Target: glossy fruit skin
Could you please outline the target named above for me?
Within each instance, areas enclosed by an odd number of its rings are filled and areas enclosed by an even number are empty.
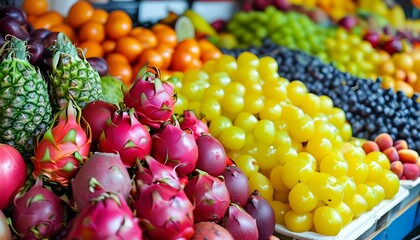
[[[152,150],[151,155],[158,161],[167,165],[175,168],[180,177],[186,176],[193,172],[195,168],[198,158],[199,151],[195,140],[192,134],[181,129],[179,126],[166,123],[159,131],[152,134]]]
[[[111,193],[104,193],[91,201],[89,205],[81,212],[77,215],[72,224],[71,229],[66,239],[125,239],[142,240],[142,230],[139,225],[139,219],[135,217],[132,211],[125,200],[119,195]]]
[[[239,167],[231,165],[233,166],[227,166],[224,171],[222,175],[224,178],[226,186],[229,192],[231,203],[233,203],[237,204],[241,207],[245,206],[248,200],[249,194],[249,184],[248,179],[244,172],[239,168]]]
[[[3,179],[0,189],[2,194],[0,200],[0,210],[3,210],[7,208],[12,204],[13,200],[19,189],[25,184],[26,178],[26,167],[25,162],[21,154],[13,147],[6,144],[0,144],[0,168],[1,172],[0,175]]]
[[[225,170],[228,157],[222,144],[215,138],[209,134],[203,134],[195,140],[198,148],[198,157],[196,165],[196,168],[202,170],[215,177],[221,175]]]
[[[129,15],[125,12],[121,10],[113,10],[109,15],[107,20],[105,24],[105,31],[107,36],[112,39],[118,39],[127,35],[132,30],[133,24],[132,20]]]
[[[6,240],[10,240],[12,239],[12,235],[10,227],[9,227],[7,219],[2,210],[0,210],[0,238]]]
[[[224,228],[220,225],[214,222],[210,222],[206,221],[208,222],[201,222],[194,224],[194,226],[195,232],[191,239],[192,240],[206,240],[210,238],[210,239],[215,240],[234,240],[233,236]]]
[[[63,229],[65,218],[65,203],[55,194],[50,190],[44,187],[43,188],[42,180],[39,176],[36,180],[35,184],[26,192],[22,192],[15,197],[14,204],[14,209],[12,215],[13,228],[25,239],[40,238],[50,238]]]
[[[99,140],[99,145],[98,147],[99,151],[108,152],[118,152],[123,162],[126,167],[131,167],[135,166],[137,160],[143,159],[146,155],[150,155],[152,147],[152,140],[149,132],[149,128],[139,122],[135,113],[134,109],[130,109],[127,111],[123,111],[115,112],[107,121],[106,125],[101,134]]]
[[[131,188],[131,180],[129,174],[120,157],[118,154],[111,153],[95,152],[80,169],[72,181],[72,194],[78,210],[81,211],[86,208],[91,200],[99,196],[105,192],[110,192],[121,195],[121,198],[128,199]]]
[[[194,234],[194,228],[193,205],[188,199],[183,189],[177,189],[165,184],[152,184],[148,185],[144,184],[138,187],[139,195],[134,201],[133,206],[140,221],[145,230],[145,234],[151,239],[190,239]]]
[[[259,240],[265,240],[269,238],[274,232],[275,228],[275,218],[274,211],[268,201],[259,195],[257,191],[254,191],[250,196],[247,204],[244,208],[252,217],[256,219],[257,223]]]
[[[197,175],[193,176],[185,186],[184,190],[186,194],[195,207],[193,213],[195,222],[208,221],[213,221],[217,222],[221,220],[225,214],[229,206],[230,200],[230,196],[227,188],[225,183],[222,178],[217,178],[212,176],[205,172],[199,171]]]

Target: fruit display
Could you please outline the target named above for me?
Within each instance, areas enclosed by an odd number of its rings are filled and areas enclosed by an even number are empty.
[[[373,141],[368,141],[363,143],[362,147],[366,154],[379,154],[378,152],[385,154],[389,160],[391,164],[391,171],[395,173],[400,179],[405,180],[415,180],[419,177],[420,171],[420,160],[417,152],[410,148],[405,140],[401,139],[395,141],[390,135],[386,133],[382,133],[376,137]]]
[[[418,152],[420,151],[420,140],[418,137],[419,127],[417,123],[419,105],[417,101],[418,94],[414,94],[412,98],[407,97],[402,91],[396,93],[390,89],[386,90],[381,87],[381,80],[373,81],[367,81],[366,79],[358,78],[346,72],[341,72],[332,65],[324,63],[317,58],[300,51],[292,50],[277,45],[267,40],[261,48],[254,47],[247,49],[259,56],[271,56],[275,58],[278,63],[278,74],[288,79],[298,79],[306,84],[309,91],[319,95],[327,95],[332,99],[335,105],[343,110],[347,120],[352,127],[353,136],[364,139],[374,140],[376,136],[382,133],[388,133],[395,139],[405,139],[408,143],[410,147]],[[224,50],[224,52],[237,56],[244,50]]]
[[[326,95],[318,96],[310,92],[303,82],[296,78],[291,82],[279,75],[278,71],[280,67],[275,58],[270,56],[259,57],[248,51],[243,51],[236,56],[222,55],[220,59],[206,62],[201,71],[188,71],[179,74],[180,83],[175,88],[179,93],[178,97],[184,99],[180,104],[194,110],[196,115],[202,115],[208,122],[210,134],[219,140],[227,150],[227,154],[248,178],[250,191],[257,190],[273,208],[276,222],[295,232],[313,231],[325,235],[335,236],[354,219],[371,210],[385,199],[392,199],[399,190],[399,178],[390,169],[390,162],[385,154],[373,157],[366,155],[362,147],[354,145],[348,141],[352,136],[352,126],[347,122],[344,110],[335,106],[332,99]],[[190,85],[199,88],[192,92]]]

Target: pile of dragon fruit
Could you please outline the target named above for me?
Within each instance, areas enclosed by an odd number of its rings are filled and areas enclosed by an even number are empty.
[[[124,102],[119,106],[100,100],[92,101],[81,110],[72,100],[56,115],[54,123],[38,141],[33,155],[27,163],[14,148],[4,144],[0,147],[0,153],[15,159],[15,177],[2,180],[0,207],[0,233],[4,233],[5,239],[17,238],[26,239],[223,239],[267,239],[274,233],[275,219],[274,212],[269,203],[256,192],[250,193],[248,180],[244,173],[231,162],[220,142],[210,135],[206,124],[191,111],[186,110],[182,116],[174,116],[175,92],[169,80],[164,82],[159,79],[159,72],[144,67],[140,73],[138,79],[129,89],[124,89]],[[8,227],[6,217],[11,218],[9,223],[13,228]],[[32,168],[28,176],[26,168]]]

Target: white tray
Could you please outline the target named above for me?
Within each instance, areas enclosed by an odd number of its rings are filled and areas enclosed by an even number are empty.
[[[417,179],[413,181],[414,180],[400,180],[400,185],[406,189],[410,190],[410,189],[415,187],[420,184],[420,177],[417,178]]]
[[[356,239],[371,228],[380,218],[405,199],[409,195],[409,191],[401,186],[398,192],[392,199],[383,201],[371,210],[363,214],[349,223],[347,226],[342,229],[338,235],[334,236],[328,236],[319,234],[314,232],[308,231],[300,233],[293,232],[287,229],[284,225],[276,224],[275,230],[277,234],[278,234],[296,239],[300,239],[305,240],[309,239],[324,240],[332,240],[345,239],[347,240]]]

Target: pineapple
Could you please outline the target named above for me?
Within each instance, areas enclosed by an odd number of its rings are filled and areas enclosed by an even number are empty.
[[[6,42],[0,50],[1,59],[0,66],[0,142],[13,146],[23,155],[32,154],[37,137],[43,134],[50,125],[52,120],[52,111],[48,93],[48,87],[39,71],[29,63],[26,42],[13,36],[7,36]]]
[[[71,96],[74,99],[77,105],[82,108],[88,103],[95,100],[103,100],[100,77],[97,71],[92,68],[85,58],[83,51],[75,47],[68,37],[64,33],[59,33],[53,47],[53,59],[51,73],[49,74],[50,94],[52,99],[52,103],[55,113],[66,106]]]

